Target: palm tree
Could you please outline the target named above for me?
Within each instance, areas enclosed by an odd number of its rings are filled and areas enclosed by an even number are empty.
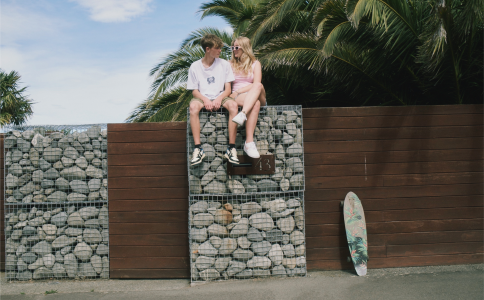
[[[0,126],[4,126],[9,124],[20,125],[26,122],[28,118],[33,114],[32,107],[33,102],[24,95],[27,87],[19,88],[20,75],[16,71],[12,71],[8,74],[0,69]]]

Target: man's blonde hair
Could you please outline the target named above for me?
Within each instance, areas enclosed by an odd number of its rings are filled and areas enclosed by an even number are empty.
[[[212,48],[216,47],[217,48],[221,48],[223,45],[223,41],[217,36],[213,34],[207,34],[203,36],[201,40],[201,45],[204,51],[206,52],[206,48]]]
[[[256,59],[253,53],[251,43],[249,38],[245,37],[237,37],[232,43],[232,47],[236,40],[242,50],[242,55],[237,59],[232,52],[231,63],[235,74],[240,72],[249,76],[252,72],[252,65],[256,60]]]

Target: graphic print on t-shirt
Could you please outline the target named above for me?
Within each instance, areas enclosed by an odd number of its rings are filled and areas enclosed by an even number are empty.
[[[207,80],[208,84],[215,83],[215,78],[213,75],[212,77],[208,77]]]

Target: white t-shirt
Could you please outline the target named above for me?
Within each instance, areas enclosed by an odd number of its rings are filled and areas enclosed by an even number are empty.
[[[214,62],[209,68],[205,68],[202,63],[201,59],[196,61],[190,66],[189,71],[187,85],[187,90],[193,90],[198,89],[201,94],[213,101],[217,97],[224,92],[225,83],[234,81],[235,79],[229,62],[223,59],[215,58]]]

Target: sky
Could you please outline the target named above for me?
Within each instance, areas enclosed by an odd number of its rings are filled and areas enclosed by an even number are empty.
[[[26,95],[35,102],[33,106],[33,116],[27,121],[27,125],[45,125],[111,123],[122,123],[139,103],[148,96],[153,78],[149,76],[149,71],[166,55],[176,50],[189,33],[199,28],[210,26],[230,31],[229,25],[219,17],[208,17],[202,20],[197,12],[201,4],[209,0],[191,0],[0,0],[0,68],[7,73],[15,69],[21,76],[20,87],[28,86]]]

